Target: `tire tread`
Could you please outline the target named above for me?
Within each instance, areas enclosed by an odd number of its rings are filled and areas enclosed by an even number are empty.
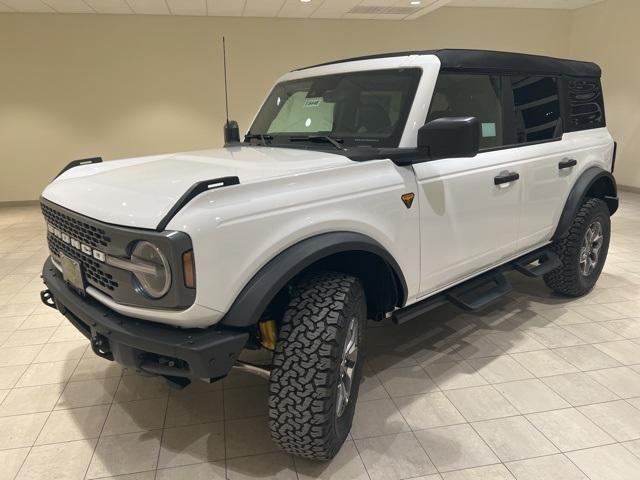
[[[333,272],[318,272],[306,276],[295,286],[290,303],[284,315],[273,360],[273,367],[270,381],[269,410],[270,427],[272,438],[278,446],[289,453],[316,460],[332,458],[345,440],[336,430],[335,419],[335,387],[337,383],[340,361],[339,332],[345,323],[345,314],[354,308],[362,309],[364,304],[364,292],[358,278],[349,275]],[[352,399],[355,404],[358,390]]]
[[[576,215],[568,233],[554,241],[552,248],[562,262],[562,266],[544,275],[545,284],[554,291],[561,294],[573,297],[581,296],[588,292],[594,285],[585,286],[581,281],[577,265],[578,257],[582,244],[584,232],[591,219],[599,213],[605,213],[608,218],[609,212],[605,202],[598,198],[589,198],[583,204]],[[605,261],[607,249],[603,249],[604,256],[601,260],[601,265]]]

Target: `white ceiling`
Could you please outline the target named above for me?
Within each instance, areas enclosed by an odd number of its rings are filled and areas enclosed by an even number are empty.
[[[531,8],[575,9],[595,3],[603,0],[413,0],[332,0],[312,0],[305,2],[298,0],[0,0],[0,12],[57,13],[137,14],[162,15],[223,16],[268,17],[313,18],[378,19],[388,19],[395,20],[416,18],[429,13],[443,6],[453,6]]]

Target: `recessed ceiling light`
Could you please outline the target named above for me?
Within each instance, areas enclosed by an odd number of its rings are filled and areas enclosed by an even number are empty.
[[[421,4],[421,0],[412,0],[410,3],[410,4],[416,6],[414,5],[419,5]]]
[[[312,1],[310,0],[300,0],[301,3],[309,3]]]

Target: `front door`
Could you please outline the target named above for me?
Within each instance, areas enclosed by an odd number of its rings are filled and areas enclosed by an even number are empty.
[[[473,158],[454,158],[434,161],[413,165],[419,187],[421,231],[421,293],[425,294],[438,290],[495,264],[512,255],[517,249],[520,201],[522,184],[522,171],[517,163],[510,160],[506,150],[482,153]]]
[[[472,158],[450,158],[414,164],[413,168],[418,182],[421,228],[421,296],[439,290],[492,266],[513,255],[517,250],[523,172],[520,163],[514,159],[513,149],[503,149],[509,128],[503,120],[503,78],[498,75],[448,73],[440,73],[435,89],[427,121],[444,116],[475,116],[480,120],[482,131],[479,154]]]

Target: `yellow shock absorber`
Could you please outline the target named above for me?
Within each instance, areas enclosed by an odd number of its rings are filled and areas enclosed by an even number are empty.
[[[263,347],[269,350],[275,350],[276,343],[277,339],[276,322],[275,320],[265,320],[258,323],[261,336],[261,343]]]

